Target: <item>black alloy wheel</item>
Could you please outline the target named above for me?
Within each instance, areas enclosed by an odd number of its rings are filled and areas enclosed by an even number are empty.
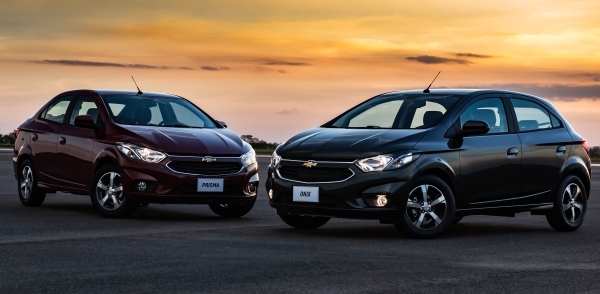
[[[450,188],[444,181],[437,177],[432,175],[425,175],[416,181],[408,196],[406,210],[404,216],[398,220],[395,226],[404,236],[415,238],[435,238],[445,232],[455,219],[455,203],[453,194]]]
[[[587,205],[587,193],[582,182],[577,176],[572,175],[566,177],[562,182],[554,198],[553,208],[546,216],[548,222],[552,228],[558,231],[574,231],[578,229],[583,222],[586,213]]]
[[[30,160],[24,160],[20,167],[19,172],[18,179],[19,177],[18,184],[19,198],[23,205],[31,207],[35,207],[40,206],[44,202],[46,195],[46,191],[42,189],[37,186],[37,182],[36,173],[32,163]]]
[[[125,193],[121,180],[121,176],[117,167],[113,165],[105,165],[98,170],[95,175],[91,192],[91,199],[94,206],[98,213],[107,218],[128,218],[141,204],[136,203],[126,200]]]

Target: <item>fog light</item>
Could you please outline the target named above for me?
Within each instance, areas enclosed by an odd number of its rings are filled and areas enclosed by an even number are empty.
[[[255,193],[256,191],[257,186],[256,183],[252,182],[253,183],[249,183],[248,188],[249,192],[251,193]]]
[[[137,186],[137,189],[140,191],[145,191],[147,188],[147,184],[145,183],[146,182],[140,181]]]
[[[273,190],[271,189],[269,189],[268,192],[269,199],[273,199]]]
[[[385,206],[388,202],[386,195],[379,195],[377,196],[376,205],[377,207],[381,207]]]

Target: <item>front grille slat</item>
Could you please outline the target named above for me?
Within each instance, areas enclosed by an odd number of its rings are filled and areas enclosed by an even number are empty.
[[[210,162],[212,163],[205,162],[183,161],[171,161],[167,166],[174,171],[181,173],[201,175],[217,175],[234,174],[239,172],[242,168],[241,163],[235,162]]]
[[[351,177],[353,174],[351,170],[347,168],[327,167],[313,167],[309,168],[301,166],[292,166],[284,165],[279,168],[279,173],[283,178],[295,181],[311,183],[309,182],[336,182],[345,180]]]

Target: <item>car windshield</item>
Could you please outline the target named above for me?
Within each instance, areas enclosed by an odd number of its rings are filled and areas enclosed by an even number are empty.
[[[431,127],[437,123],[447,111],[453,107],[460,98],[465,97],[461,95],[414,94],[388,94],[370,100],[352,109],[324,127],[341,128],[371,128],[404,129],[419,129]]]
[[[110,115],[116,123],[127,125],[136,125],[166,127],[195,128],[216,128],[215,124],[210,118],[194,105],[185,99],[175,97],[155,96],[144,95],[143,97],[131,95],[103,95],[103,99],[108,107]]]

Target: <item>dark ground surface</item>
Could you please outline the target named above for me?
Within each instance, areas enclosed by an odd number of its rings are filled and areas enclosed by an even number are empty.
[[[7,293],[94,292],[123,293],[139,292],[152,293],[224,292],[233,293],[363,293],[600,293],[600,168],[596,168],[588,213],[582,227],[574,233],[554,232],[543,217],[522,213],[513,218],[468,216],[441,237],[433,240],[414,240],[405,238],[390,225],[380,225],[377,221],[333,220],[323,227],[312,231],[300,231],[287,227],[269,206],[262,182],[258,201],[254,209],[245,217],[238,219],[222,219],[213,214],[207,206],[189,205],[152,205],[138,210],[131,218],[123,220],[104,219],[95,212],[88,197],[63,194],[49,195],[42,206],[35,208],[23,207],[19,201],[11,164],[11,153],[0,153],[0,293]],[[267,158],[259,158],[262,181],[266,178]]]

